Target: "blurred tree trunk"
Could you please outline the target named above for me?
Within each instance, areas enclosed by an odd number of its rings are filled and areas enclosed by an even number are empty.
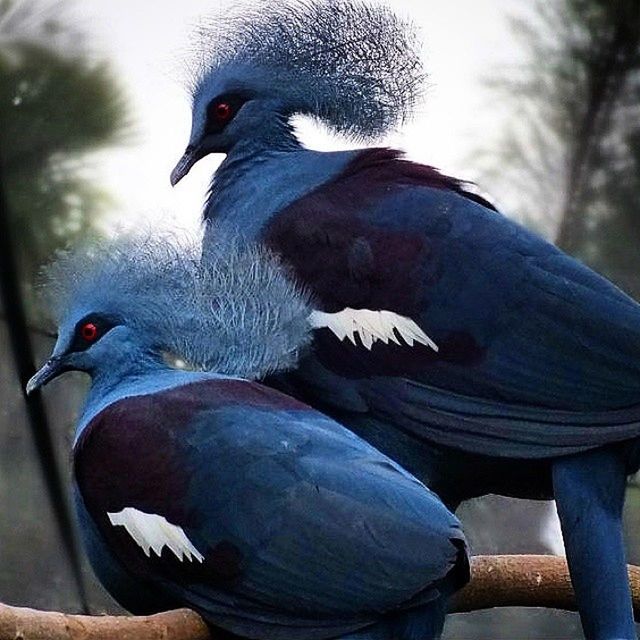
[[[494,194],[524,220],[553,238],[562,249],[578,257],[606,275],[632,294],[640,297],[640,99],[640,2],[636,0],[554,0],[535,3],[534,19],[512,18],[529,62],[489,82],[495,98],[499,98],[511,114],[494,149],[483,149],[486,160],[483,179]]]
[[[34,309],[32,288],[39,266],[70,241],[97,230],[96,222],[108,198],[86,171],[85,154],[121,140],[126,130],[126,104],[108,66],[93,59],[82,45],[81,34],[64,24],[63,3],[46,0],[0,0],[0,161],[1,283],[3,306],[1,311],[0,354],[5,375],[0,386],[1,452],[2,471],[0,483],[18,476],[20,467],[30,463],[34,452],[26,452],[27,460],[15,457],[16,443],[20,440],[24,408],[43,475],[50,504],[36,507],[39,496],[22,492],[26,483],[0,487],[4,520],[0,529],[0,584],[5,594],[19,590],[26,577],[18,558],[3,554],[13,546],[35,566],[40,560],[34,542],[45,532],[49,535],[45,549],[59,548],[48,567],[61,565],[58,555],[68,559],[83,607],[87,609],[81,567],[66,492],[66,472],[62,476],[55,456],[57,435],[49,426],[51,421],[38,394],[25,401],[22,396],[25,383],[35,369],[26,315]],[[30,531],[17,527],[32,510],[39,521]],[[61,537],[56,538],[48,506],[52,509]],[[35,593],[44,579],[39,576],[31,588]],[[55,582],[59,591],[66,590],[62,585],[62,572]],[[16,494],[25,499],[16,501],[19,509],[11,509]],[[41,325],[42,320],[31,313],[33,324]],[[15,367],[9,367],[11,351]]]
[[[572,13],[576,14],[577,33],[565,45],[582,69],[583,75],[569,79],[576,83],[576,89],[583,98],[572,138],[567,140],[568,152],[565,195],[556,240],[557,245],[570,253],[578,253],[588,237],[588,218],[585,214],[596,195],[594,191],[597,187],[596,174],[603,156],[602,148],[617,126],[634,129],[640,127],[640,123],[616,123],[614,113],[620,108],[626,94],[633,91],[640,60],[640,3],[636,0],[592,1],[587,2],[570,2]],[[588,14],[598,17],[589,20]],[[623,137],[629,131],[621,131]]]

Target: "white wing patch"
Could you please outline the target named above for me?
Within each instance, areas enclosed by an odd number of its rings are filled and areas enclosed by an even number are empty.
[[[146,513],[131,507],[126,507],[122,511],[113,513],[109,512],[107,514],[113,526],[124,526],[128,533],[143,550],[147,556],[151,557],[151,549],[159,558],[164,547],[168,547],[181,562],[185,559],[202,563],[204,558],[187,537],[182,527],[169,523],[164,517],[154,514]]]
[[[356,345],[355,336],[358,335],[364,347],[371,350],[373,344],[379,340],[386,344],[390,341],[400,345],[396,332],[408,346],[413,346],[415,342],[428,346],[437,352],[438,346],[412,319],[386,310],[376,311],[365,309],[354,309],[348,307],[337,313],[330,313],[314,310],[309,316],[309,322],[313,328],[328,328],[341,340],[347,338]]]

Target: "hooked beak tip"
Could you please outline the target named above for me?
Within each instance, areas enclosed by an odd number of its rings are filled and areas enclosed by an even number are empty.
[[[39,388],[39,384],[37,378],[37,374],[30,378],[30,379],[27,383],[25,390],[27,396],[31,395],[33,391],[34,391]]]
[[[30,378],[26,385],[25,390],[26,395],[28,396],[38,389],[45,385],[50,381],[62,373],[63,369],[58,358],[51,358]]]
[[[172,187],[175,187],[176,185],[186,174],[182,174],[178,173],[175,169],[171,172],[170,177],[170,183]]]
[[[201,157],[198,152],[197,148],[189,146],[174,168],[170,175],[170,182],[172,187],[173,187],[186,176],[192,167],[198,160]]]

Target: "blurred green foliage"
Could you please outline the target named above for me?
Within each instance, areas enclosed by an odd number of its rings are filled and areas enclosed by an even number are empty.
[[[543,229],[555,228],[555,241],[565,250],[581,258],[634,294],[640,296],[640,78],[640,2],[636,0],[537,0],[533,17],[514,19],[512,23],[520,38],[528,59],[524,66],[510,69],[491,82],[496,102],[502,103],[512,115],[497,145],[485,154],[488,163],[487,181],[497,195],[506,194],[505,200],[527,221]]]
[[[0,148],[5,186],[12,216],[13,236],[25,284],[31,283],[39,267],[57,249],[78,238],[96,231],[96,224],[109,201],[108,196],[93,179],[87,165],[86,154],[106,145],[122,142],[128,128],[126,105],[123,94],[107,63],[93,60],[83,47],[81,35],[63,24],[60,18],[62,6],[12,0],[0,0]]]

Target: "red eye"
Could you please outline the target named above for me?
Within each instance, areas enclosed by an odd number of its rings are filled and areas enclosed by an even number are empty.
[[[94,342],[98,336],[98,328],[93,322],[88,322],[83,325],[80,330],[81,335],[84,340],[88,342]]]
[[[227,103],[223,102],[217,104],[215,108],[215,114],[217,119],[221,121],[227,121],[231,115],[231,106]]]

